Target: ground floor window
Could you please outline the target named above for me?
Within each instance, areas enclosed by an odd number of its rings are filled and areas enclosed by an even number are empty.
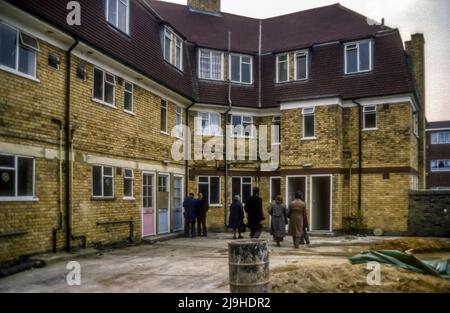
[[[233,197],[238,196],[242,197],[241,198],[242,203],[246,203],[247,200],[251,197],[252,193],[252,178],[250,177],[233,177],[232,180],[232,195]]]
[[[207,200],[208,198],[209,204],[209,205],[214,206],[219,206],[220,204],[220,177],[198,177],[198,192],[202,193]]]
[[[101,166],[93,166],[93,172],[92,170],[93,178],[93,196],[100,198],[112,198],[114,195],[114,180],[113,167]]]
[[[10,155],[0,154],[0,201],[9,198],[30,198],[34,197],[34,191],[35,163],[33,158]]]
[[[133,198],[134,194],[133,193],[133,177],[134,179],[133,170],[131,169],[124,169],[124,197],[127,198]]]

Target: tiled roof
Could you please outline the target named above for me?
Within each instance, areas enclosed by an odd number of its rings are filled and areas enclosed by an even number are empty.
[[[232,33],[232,51],[254,55],[254,84],[250,86],[233,84],[231,98],[234,106],[257,107],[261,99],[261,107],[276,107],[282,101],[327,95],[339,96],[346,99],[414,92],[414,83],[406,61],[402,42],[398,31],[380,32],[383,27],[369,25],[366,18],[338,4],[277,17],[261,20],[225,13],[217,16],[190,11],[187,6],[152,0],[131,0],[130,36],[126,36],[107,24],[105,17],[104,0],[79,0],[82,8],[82,26],[70,26],[66,25],[66,2],[57,0],[7,0],[11,3],[59,27],[128,66],[196,102],[227,105],[228,101],[228,86],[226,82],[210,82],[197,79],[197,68],[196,47],[205,47],[220,50],[228,50],[228,32]],[[306,81],[275,84],[275,53],[294,50],[309,47],[311,54],[310,78]],[[372,37],[374,41],[374,65],[371,73],[348,76],[344,75],[342,42]],[[189,42],[184,50],[184,73],[163,61],[159,32],[162,23],[167,23]],[[259,93],[259,39],[261,29],[261,97]],[[336,41],[340,43],[326,45],[317,45]]]

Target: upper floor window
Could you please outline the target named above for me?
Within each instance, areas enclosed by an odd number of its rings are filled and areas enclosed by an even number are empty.
[[[0,201],[11,199],[11,200],[27,198],[34,198],[35,187],[34,189],[35,168],[34,159],[32,158],[10,155],[0,154]]]
[[[93,197],[111,198],[114,197],[114,174],[113,167],[101,166],[93,166],[93,172],[92,170],[93,178]]]
[[[363,42],[351,43],[345,45],[345,74],[359,73],[363,72],[367,72],[372,70],[372,41],[361,41]]]
[[[27,76],[34,78],[36,77],[37,52],[39,49],[39,45],[37,40],[23,32],[4,23],[0,22],[0,68]]]
[[[232,115],[233,135],[237,137],[251,137],[253,133],[253,117],[244,115]]]
[[[160,118],[160,131],[163,133],[167,133],[168,131],[168,102],[165,100],[161,100],[161,104],[160,113],[161,111]]]
[[[163,54],[165,61],[173,65],[180,70],[183,70],[183,59],[182,55],[183,51],[183,44],[182,39],[178,36],[168,27],[164,27],[163,32]]]
[[[129,0],[106,0],[106,13],[107,21],[112,25],[123,32],[127,34],[129,33]]]
[[[431,171],[433,172],[446,171],[444,172],[450,171],[450,159],[448,160],[432,160],[431,163]]]
[[[133,113],[134,111],[133,94],[134,88],[133,84],[126,81],[124,83],[124,109],[126,112]]]
[[[315,138],[315,109],[316,108],[313,107],[309,108],[304,108],[302,113],[303,115],[303,139],[311,139]]]
[[[199,51],[199,78],[203,79],[218,80],[223,80],[222,70],[223,66],[223,54],[224,53],[220,52],[201,49]]]
[[[363,109],[363,129],[366,130],[372,130],[377,129],[377,107],[375,106],[365,106]]]
[[[182,108],[177,106],[176,109],[176,137],[179,138],[183,138],[183,110]]]
[[[115,76],[102,70],[98,68],[94,68],[94,72],[93,79],[94,79],[93,98],[102,102],[108,105],[115,106],[115,89],[116,83]]]
[[[277,55],[277,82],[280,83],[289,81],[289,55],[287,54]]]
[[[219,113],[207,112],[199,112],[198,117],[197,134],[207,136],[214,136],[219,135],[221,134],[220,119],[220,115]]]
[[[250,84],[252,83],[252,68],[253,60],[251,56],[231,54],[230,59],[230,76],[232,82]]]
[[[308,52],[306,51],[300,51],[295,54],[295,79],[298,80],[303,80],[308,79],[309,72],[308,67]]]
[[[281,140],[281,135],[280,137],[281,129],[281,117],[279,116],[274,116],[272,122],[272,145],[275,145],[280,144]]]
[[[445,131],[447,132],[437,132],[431,133],[431,143],[434,144],[450,144],[450,131]]]

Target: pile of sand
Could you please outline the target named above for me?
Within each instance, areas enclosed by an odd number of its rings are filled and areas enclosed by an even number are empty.
[[[328,293],[332,292],[343,293],[381,293],[385,292],[394,293],[415,292],[424,293],[439,292],[450,293],[450,280],[443,279],[431,276],[419,274],[388,265],[382,265],[381,272],[381,286],[368,286],[367,281],[368,271],[365,264],[361,265],[341,264],[331,265],[303,265],[293,264],[284,267],[276,268],[271,272],[271,284],[272,292],[279,293]]]
[[[402,239],[389,240],[385,240],[371,246],[370,249],[373,250],[393,250],[408,251],[416,253],[425,253],[442,252],[446,252],[450,251],[450,241],[441,240],[437,239],[425,238],[400,238]]]

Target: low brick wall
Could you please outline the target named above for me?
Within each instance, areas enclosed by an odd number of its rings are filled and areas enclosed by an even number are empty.
[[[408,229],[408,233],[413,236],[447,237],[450,237],[450,190],[443,191],[441,190],[428,190],[424,191],[411,191],[409,195],[409,208]]]

